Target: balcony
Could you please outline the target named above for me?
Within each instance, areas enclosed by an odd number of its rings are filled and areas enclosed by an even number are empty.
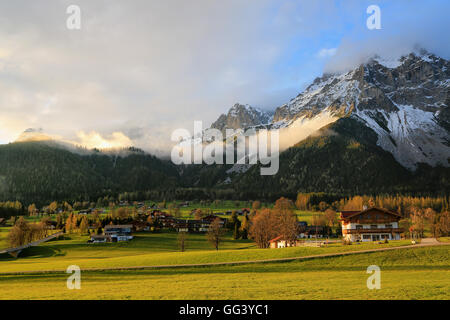
[[[402,233],[404,229],[400,228],[371,228],[369,229],[344,229],[342,230],[343,234],[356,234],[375,233]]]

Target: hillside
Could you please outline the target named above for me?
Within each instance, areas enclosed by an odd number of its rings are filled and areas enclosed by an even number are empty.
[[[94,152],[80,154],[46,142],[21,142],[5,145],[0,145],[0,200],[16,200],[27,202],[47,203],[54,200],[73,200],[96,199],[96,197],[104,195],[105,191],[119,192],[128,191],[142,191],[157,188],[173,187],[177,185],[178,173],[176,168],[171,163],[141,152],[132,152],[125,156],[117,156]]]
[[[411,192],[426,193],[445,193],[450,187],[450,169],[439,167],[433,168],[427,165],[421,165],[419,169],[414,172],[407,169],[400,165],[391,154],[376,145],[377,134],[355,119],[349,118],[343,118],[321,129],[313,136],[311,136],[280,154],[280,168],[278,174],[273,176],[260,176],[259,166],[253,167],[235,181],[236,188],[240,191],[246,190],[248,185],[252,185],[252,190],[258,190],[269,193],[280,189],[287,193],[308,192],[315,192],[319,190],[323,192],[343,194],[384,193],[407,193]]]

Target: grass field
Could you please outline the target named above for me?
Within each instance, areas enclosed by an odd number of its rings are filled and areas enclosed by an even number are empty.
[[[68,290],[66,286],[67,274],[57,274],[0,276],[0,299],[390,299],[449,299],[450,280],[449,247],[430,247],[409,249],[303,261],[232,266],[224,266],[155,270],[92,272],[82,272],[81,290]],[[366,286],[368,275],[365,271],[369,265],[378,265],[381,269],[381,290],[369,290]]]
[[[275,249],[257,249],[251,240],[233,240],[228,234],[219,251],[214,250],[207,241],[204,234],[189,234],[187,242],[187,252],[179,252],[177,246],[177,233],[135,233],[135,239],[129,242],[97,244],[86,244],[87,236],[74,235],[62,240],[53,240],[36,247],[29,248],[23,251],[21,258],[16,259],[5,254],[0,256],[0,272],[38,271],[43,270],[64,270],[70,265],[75,264],[83,268],[104,268],[136,266],[187,264],[257,260],[279,258],[285,258],[330,253],[396,246],[410,244],[410,241],[392,241],[387,244],[366,243],[359,245],[344,246],[339,243],[334,243],[322,248],[312,247],[297,247],[274,250]]]
[[[8,245],[7,236],[10,229],[10,227],[0,227],[0,249],[4,249],[8,247]]]

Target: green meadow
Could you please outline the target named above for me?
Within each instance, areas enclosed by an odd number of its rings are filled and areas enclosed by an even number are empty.
[[[8,247],[8,243],[7,239],[8,233],[10,229],[10,227],[0,227],[0,249],[4,249]]]
[[[266,263],[230,266],[216,266],[192,268],[90,272],[82,272],[80,290],[69,290],[66,286],[67,274],[4,275],[0,276],[0,298],[7,299],[365,299],[448,299],[450,287],[449,247],[439,247],[417,248],[346,256],[280,263]],[[369,265],[378,265],[381,269],[381,290],[369,290],[365,284],[369,275],[365,271]],[[272,250],[281,252],[285,250]]]
[[[141,266],[211,263],[258,260],[297,257],[312,255],[397,246],[408,245],[410,241],[392,241],[386,244],[368,243],[357,245],[344,246],[340,243],[331,243],[324,247],[298,247],[279,249],[258,249],[251,240],[233,240],[231,234],[227,234],[218,251],[214,250],[207,241],[204,234],[189,234],[186,243],[187,248],[185,252],[179,252],[177,242],[177,232],[151,233],[135,233],[135,239],[128,242],[96,244],[87,244],[88,236],[70,235],[58,240],[53,240],[36,247],[28,248],[22,252],[20,258],[14,258],[6,254],[0,255],[0,273],[5,272],[64,270],[70,265],[79,265],[82,269],[89,268],[107,268]]]

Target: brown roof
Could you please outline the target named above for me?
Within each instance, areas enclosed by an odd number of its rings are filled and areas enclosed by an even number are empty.
[[[269,241],[270,243],[279,241],[280,240],[284,237],[283,236],[279,236]]]
[[[341,214],[341,218],[346,219],[348,219],[361,214],[374,210],[379,211],[392,215],[399,217],[401,217],[401,215],[395,212],[382,208],[373,207],[360,211],[342,211]]]
[[[346,218],[362,211],[342,211],[341,213],[341,217],[344,218]]]

